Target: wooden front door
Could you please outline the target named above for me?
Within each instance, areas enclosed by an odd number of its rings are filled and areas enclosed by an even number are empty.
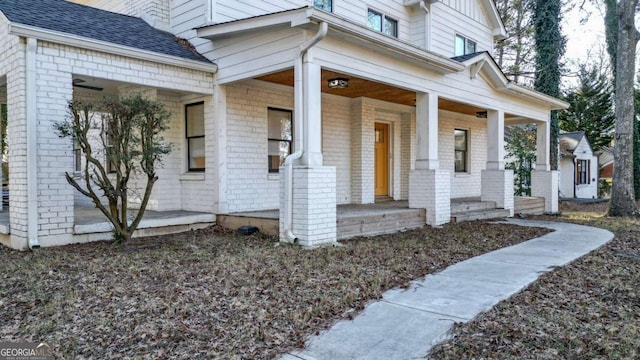
[[[389,192],[389,142],[389,124],[375,123],[375,196],[388,196]]]

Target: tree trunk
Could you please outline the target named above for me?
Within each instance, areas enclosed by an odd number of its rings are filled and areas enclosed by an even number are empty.
[[[634,170],[633,149],[635,116],[634,111],[634,89],[633,85],[635,70],[635,51],[639,33],[635,27],[634,15],[638,0],[620,0],[617,6],[618,24],[618,41],[617,45],[615,105],[616,121],[616,142],[614,152],[614,172],[612,192],[609,212],[609,216],[633,216],[639,212],[635,201],[634,184]]]

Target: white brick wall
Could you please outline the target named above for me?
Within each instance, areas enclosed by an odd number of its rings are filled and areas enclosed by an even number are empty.
[[[322,141],[323,161],[324,165],[336,167],[336,200],[337,204],[347,204],[351,203],[351,159],[349,155],[351,151],[351,99],[327,94],[323,94],[322,101]]]
[[[401,128],[401,188],[400,199],[409,199],[409,176],[410,172],[415,166],[415,162],[416,132],[415,113],[405,113],[402,115]]]
[[[293,187],[294,191],[293,206],[293,222],[292,226],[293,232],[298,239],[298,244],[305,247],[315,247],[337,241],[337,227],[335,193],[336,189],[335,185],[336,167],[327,167],[311,168],[295,166],[293,170]],[[280,174],[280,203],[280,240],[285,242],[284,205],[284,174]]]
[[[364,204],[373,203],[375,199],[374,190],[374,126],[376,111],[374,106],[362,98],[353,99],[352,106],[351,139],[351,146],[352,202],[358,204]]]
[[[534,170],[532,173],[532,196],[545,198],[545,212],[550,213],[558,213],[559,171],[540,171]]]
[[[267,152],[267,112],[269,107],[293,111],[293,88],[254,81],[241,83],[227,86],[227,156],[228,172],[227,197],[229,212],[275,209],[279,206],[278,190],[279,180],[278,174],[268,173]],[[352,202],[351,184],[352,168],[349,154],[352,140],[350,127],[352,116],[351,99],[323,94],[322,101],[322,139],[323,165],[336,167],[336,203],[347,204]]]
[[[451,197],[454,198],[480,196],[482,192],[481,185],[481,171],[486,169],[487,153],[486,140],[487,142],[486,125],[486,119],[479,119],[474,116],[472,116],[440,110],[439,113],[439,155],[440,169],[449,171],[451,178]],[[454,162],[454,129],[468,130],[468,141],[470,173],[455,173]]]
[[[411,170],[409,181],[409,208],[417,208],[426,209],[426,224],[436,226],[450,222],[450,213],[451,185],[449,172],[445,170]]]
[[[510,210],[510,216],[514,216],[514,175],[513,170],[482,170],[482,190],[481,201],[491,201],[495,202],[497,207]]]

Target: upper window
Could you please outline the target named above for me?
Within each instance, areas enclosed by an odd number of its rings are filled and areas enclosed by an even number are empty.
[[[332,0],[314,0],[314,6],[325,11],[332,12]]]
[[[467,161],[468,157],[468,131],[466,130],[455,129],[455,134],[454,132],[455,140],[454,138],[455,146],[455,157],[454,161],[455,165],[455,172],[468,172],[468,165]]]
[[[279,169],[284,163],[285,158],[291,153],[292,139],[292,111],[272,108],[268,108],[268,162],[269,172],[275,173],[279,172]]]
[[[367,26],[371,29],[376,31],[381,32],[389,36],[398,37],[398,21],[385,15],[385,14],[369,9],[368,12]]]
[[[589,184],[590,182],[589,174],[590,170],[590,161],[588,160],[577,160],[576,167],[576,184],[580,185],[585,184]]]
[[[204,102],[196,103],[185,105],[186,138],[187,140],[188,167],[189,171],[205,171],[205,143],[204,120]]]
[[[469,54],[476,53],[476,42],[475,42],[460,35],[456,35],[455,40],[455,56],[459,56]]]

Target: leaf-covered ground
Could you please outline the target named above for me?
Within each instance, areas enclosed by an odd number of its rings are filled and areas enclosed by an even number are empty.
[[[216,228],[170,236],[140,239],[121,246],[99,243],[43,249],[33,252],[17,252],[0,246],[0,339],[19,341],[48,341],[58,358],[93,358],[260,359],[271,358],[302,345],[306,337],[328,327],[338,319],[351,317],[369,301],[380,297],[383,291],[474,256],[544,234],[548,230],[473,222],[365,239],[345,241],[344,246],[310,251],[287,245],[276,246],[273,238],[261,236],[245,237]]]
[[[567,266],[544,275],[528,288],[466,324],[457,324],[452,334],[453,338],[433,349],[430,358],[437,359],[640,359],[640,221],[636,219],[618,219],[603,217],[608,204],[580,205],[571,203],[562,205],[562,216],[558,220],[574,222],[610,229],[615,235],[614,241]]]

